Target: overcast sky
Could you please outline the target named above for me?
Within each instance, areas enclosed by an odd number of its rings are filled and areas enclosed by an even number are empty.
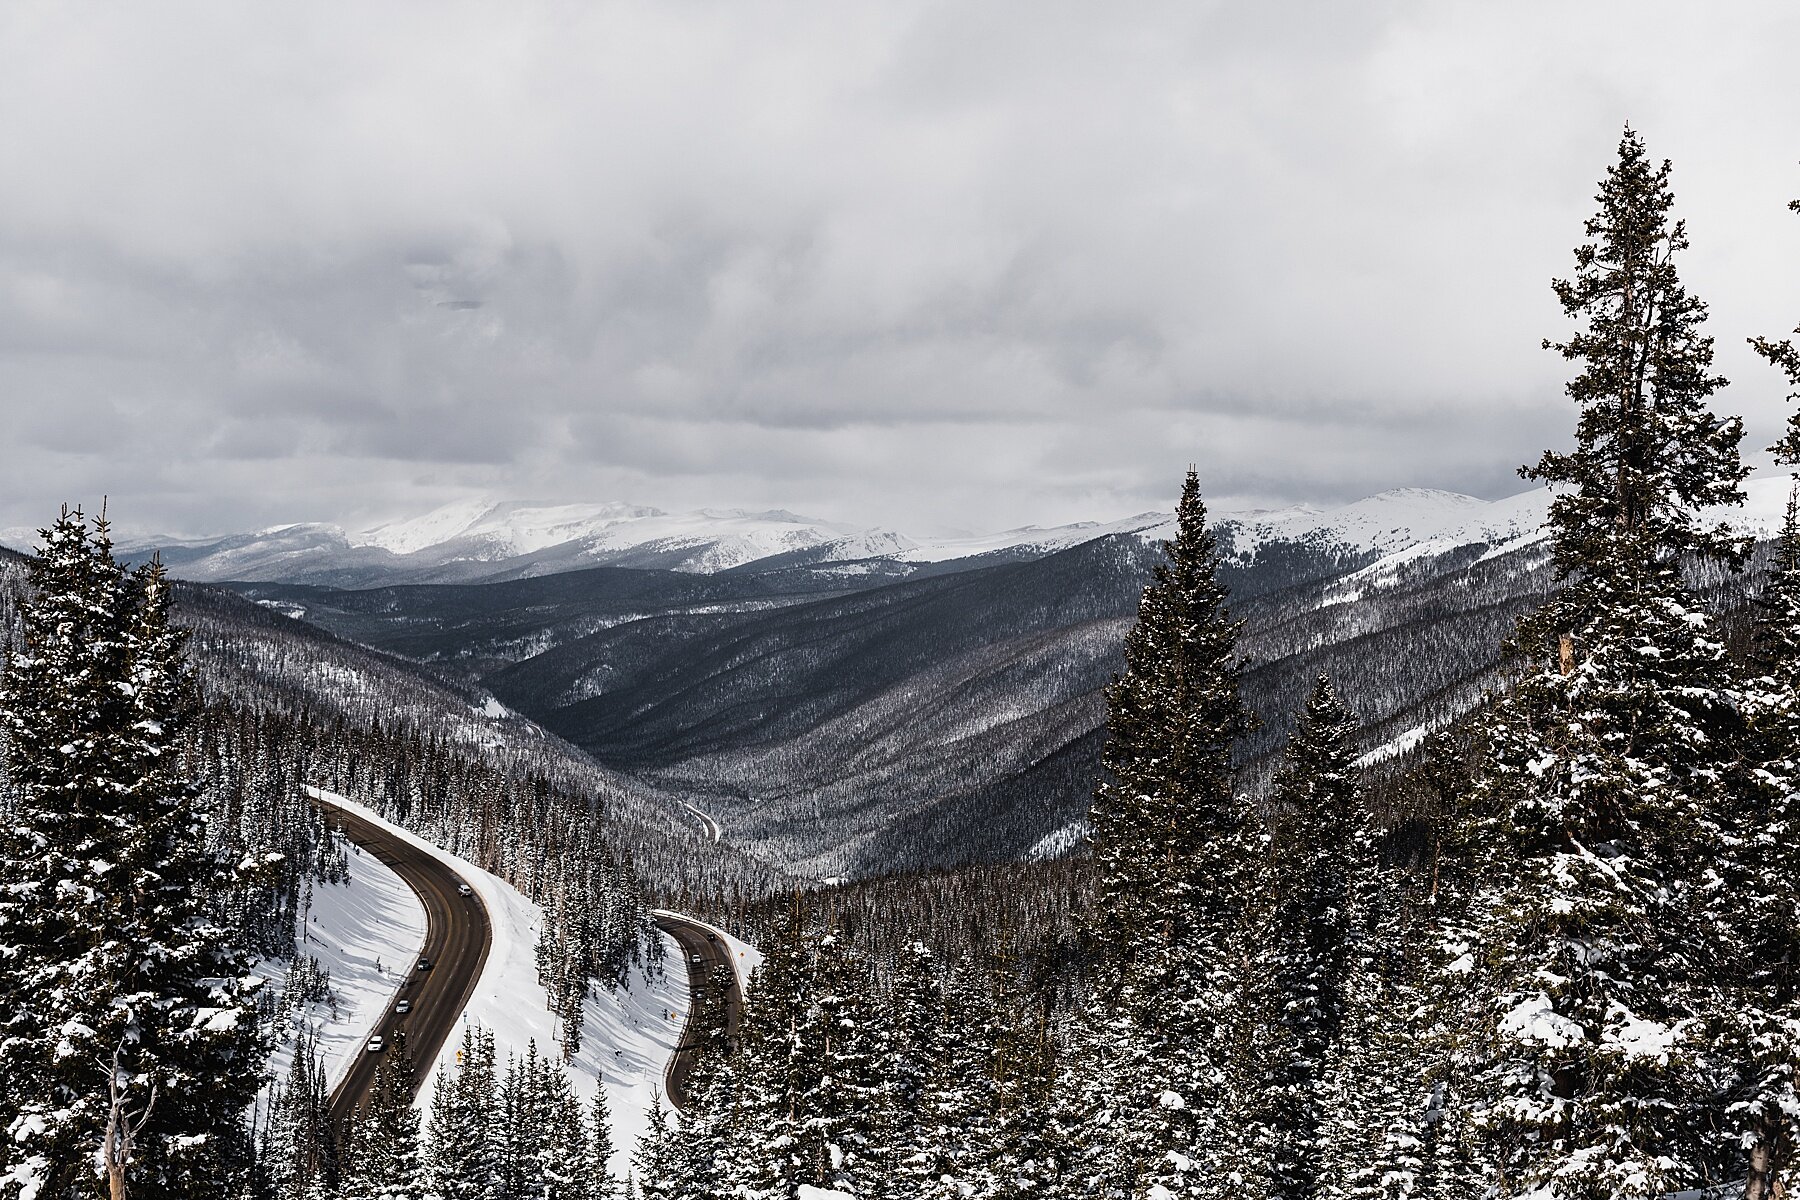
[[[1675,166],[1676,198],[1694,239],[1684,279],[1712,308],[1729,409],[1747,414],[1755,446],[1768,443],[1784,419],[1781,384],[1741,343],[1800,321],[1800,167],[1799,6],[1705,4],[817,3],[330,4],[6,4],[0,19],[0,527],[44,523],[60,502],[109,495],[126,528],[200,534],[306,519],[362,524],[468,495],[770,507],[924,532],[1113,517],[1168,504],[1190,459],[1218,504],[1334,502],[1408,484],[1499,496],[1525,487],[1510,471],[1572,428],[1562,363],[1537,345],[1565,328],[1551,293],[1627,119]]]

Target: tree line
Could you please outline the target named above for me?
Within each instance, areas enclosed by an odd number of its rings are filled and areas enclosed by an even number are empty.
[[[960,963],[943,970],[910,945],[875,966],[830,925],[774,941],[736,1054],[723,1046],[698,1105],[642,1184],[648,1197],[791,1196],[804,1186],[861,1196],[1106,1197],[1515,1197],[1615,1200],[1739,1188],[1752,1200],[1785,1195],[1796,1184],[1800,1051],[1800,865],[1794,832],[1800,781],[1800,503],[1792,500],[1749,630],[1735,654],[1703,582],[1743,567],[1749,540],[1701,514],[1743,501],[1742,423],[1712,411],[1720,387],[1704,308],[1675,269],[1688,234],[1674,214],[1670,174],[1627,129],[1558,297],[1575,331],[1550,347],[1577,368],[1567,390],[1579,413],[1572,450],[1548,453],[1521,473],[1555,488],[1548,526],[1557,587],[1509,639],[1505,683],[1457,733],[1439,732],[1419,754],[1408,781],[1425,820],[1404,826],[1374,820],[1356,760],[1356,718],[1328,677],[1313,683],[1267,791],[1244,787],[1235,753],[1254,721],[1239,695],[1245,666],[1196,476],[1188,474],[1176,534],[1143,597],[1108,699],[1107,775],[1090,808],[1091,901],[1082,920],[1088,958],[1067,1011],[1021,1002],[1014,977],[986,987]],[[1800,355],[1789,342],[1753,343],[1786,375],[1800,404]],[[1800,412],[1776,456],[1800,467]]]

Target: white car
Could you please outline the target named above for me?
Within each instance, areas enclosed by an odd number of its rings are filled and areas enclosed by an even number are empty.
[[[367,1047],[367,1052],[377,1054],[383,1052],[385,1045],[385,1041],[382,1035],[378,1034],[370,1038]]]
[[[404,1015],[411,1011],[412,1003],[409,999],[400,999],[395,1006],[395,1013]]]
[[[472,896],[472,889],[470,885],[466,883],[462,883],[458,885],[458,894],[464,897]]]

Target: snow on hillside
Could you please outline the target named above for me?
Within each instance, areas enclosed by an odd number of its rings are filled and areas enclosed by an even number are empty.
[[[1029,526],[993,533],[917,538],[887,529],[865,529],[778,510],[702,509],[678,514],[622,503],[548,504],[479,500],[451,503],[422,516],[349,534],[333,525],[300,524],[202,541],[158,539],[121,542],[126,553],[161,547],[174,574],[184,578],[303,581],[345,570],[356,578],[441,572],[450,564],[510,565],[526,577],[607,564],[710,574],[801,551],[810,565],[851,575],[870,572],[869,560],[932,564],[1007,551],[1040,556],[1113,534],[1135,534],[1152,543],[1170,536],[1174,518],[1156,511],[1109,522],[1082,522],[1046,528]],[[1306,504],[1276,510],[1214,511],[1228,531],[1232,553],[1246,557],[1272,541],[1301,542],[1360,555],[1423,557],[1474,542],[1507,547],[1539,537],[1552,493],[1541,487],[1492,502],[1454,492],[1424,488],[1399,488],[1329,509]],[[1786,472],[1764,472],[1748,481],[1749,505],[1723,515],[1738,526],[1766,534],[1778,526],[1788,487]]]
[[[893,536],[777,510],[756,512],[734,509],[707,509],[675,514],[623,503],[549,504],[478,500],[454,502],[415,519],[385,524],[351,536],[351,545],[374,547],[407,556],[433,550],[482,561],[496,561],[536,553],[558,546],[579,545],[582,556],[599,561],[633,550],[691,558],[677,569],[715,572],[768,556],[853,538],[868,538],[872,547],[892,543]]]
[[[629,1153],[646,1127],[652,1092],[662,1089],[664,1070],[682,1034],[689,1003],[685,967],[678,943],[662,934],[667,969],[634,967],[625,988],[586,999],[580,1053],[563,1064],[582,1099],[590,1099],[597,1082],[606,1087],[618,1150],[611,1165],[616,1176],[627,1173]],[[316,795],[380,825],[445,862],[470,883],[488,909],[494,936],[488,959],[458,1029],[448,1039],[436,1063],[421,1064],[420,1108],[428,1108],[436,1070],[453,1063],[463,1028],[472,1022],[492,1031],[501,1063],[509,1053],[522,1056],[533,1040],[541,1053],[557,1054],[556,1024],[545,1006],[546,995],[537,978],[535,952],[543,911],[508,883],[346,798],[309,788]]]
[[[1047,554],[1116,533],[1137,533],[1146,537],[1165,538],[1173,529],[1173,516],[1152,512],[1108,523],[1082,522],[1047,528],[1028,526],[993,534],[960,536],[919,542],[910,548],[892,556],[903,561],[922,562],[940,562],[1005,550],[1025,550]]]
[[[342,884],[315,884],[298,952],[315,960],[329,975],[330,1000],[310,1003],[277,1019],[277,1040],[269,1064],[275,1078],[285,1079],[292,1062],[300,1023],[312,1030],[330,1089],[335,1087],[363,1048],[366,1036],[408,975],[426,936],[426,916],[412,889],[384,863],[349,844],[349,882]],[[289,967],[288,959],[267,959],[259,964],[255,974],[266,982],[264,987],[279,999]]]
[[[666,515],[655,509],[621,503],[547,504],[476,499],[451,503],[417,518],[378,526],[351,537],[352,544],[374,546],[399,554],[412,554],[457,540],[479,544],[484,558],[502,558],[531,553],[587,537],[613,526]]]
[[[1542,523],[1550,494],[1541,488],[1493,502],[1458,493],[1424,488],[1403,488],[1381,493],[1331,510],[1305,506],[1234,518],[1234,550],[1243,555],[1271,541],[1300,541],[1386,556],[1426,545],[1447,549],[1476,542],[1508,541],[1533,533]]]

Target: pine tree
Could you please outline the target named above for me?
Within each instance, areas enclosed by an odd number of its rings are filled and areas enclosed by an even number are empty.
[[[871,985],[867,968],[841,935],[831,930],[814,944],[810,967],[812,1001],[796,1030],[806,1083],[802,1092],[799,1154],[803,1162],[799,1181],[822,1187],[837,1188],[861,1171],[863,1162],[872,1155],[872,1121],[880,1088],[867,1003]]]
[[[1711,905],[1716,943],[1723,948],[1710,1030],[1718,1055],[1727,1061],[1726,1128],[1743,1151],[1746,1200],[1770,1200],[1800,1187],[1800,982],[1793,965],[1800,961],[1800,666],[1800,470],[1795,470],[1768,580],[1758,601],[1753,677],[1745,684],[1743,703],[1752,735],[1748,760],[1757,766],[1731,790],[1737,801],[1726,858]],[[1800,354],[1790,341],[1751,339],[1757,351],[1786,375],[1793,407],[1785,436],[1772,447],[1777,463],[1800,469]]]
[[[611,1174],[610,1163],[615,1151],[610,1110],[603,1080],[596,1080],[595,1095],[589,1109],[587,1129],[587,1161],[589,1177],[589,1194],[597,1200],[610,1200],[619,1194],[619,1181]]]
[[[420,1119],[413,1103],[415,1068],[403,1038],[397,1038],[394,1046],[383,1055],[369,1099],[358,1113],[353,1139],[356,1149],[338,1191],[345,1200],[421,1200],[428,1188],[420,1151]]]
[[[1529,674],[1492,711],[1478,800],[1494,814],[1494,877],[1482,902],[1483,968],[1493,995],[1474,1089],[1492,1182],[1506,1195],[1532,1190],[1559,1200],[1646,1197],[1671,1192],[1702,1178],[1704,1116],[1685,1100],[1698,1085],[1691,1037],[1706,1006],[1696,993],[1707,973],[1694,884],[1717,845],[1726,763],[1736,736],[1724,647],[1681,574],[1689,555],[1741,558],[1743,546],[1725,527],[1700,528],[1697,508],[1741,500],[1740,423],[1713,417],[1706,400],[1725,382],[1711,372],[1712,342],[1700,332],[1706,308],[1682,289],[1672,260],[1688,244],[1682,223],[1670,223],[1669,165],[1650,167],[1637,134],[1627,129],[1577,256],[1577,277],[1555,284],[1565,310],[1584,327],[1558,350],[1584,368],[1567,390],[1581,409],[1574,452],[1547,455],[1526,475],[1565,487],[1552,504],[1549,528],[1563,590],[1521,626],[1518,648]]]
[[[430,1116],[428,1166],[433,1189],[446,1200],[499,1200],[503,1196],[501,1122],[493,1037],[489,1031],[473,1025],[465,1030],[454,1072],[440,1069],[436,1078]]]
[[[1699,509],[1742,502],[1741,419],[1717,417],[1707,400],[1727,382],[1713,372],[1712,339],[1701,332],[1708,309],[1681,284],[1674,257],[1689,246],[1684,220],[1672,221],[1671,163],[1651,166],[1638,133],[1627,128],[1596,199],[1601,209],[1583,228],[1590,241],[1576,248],[1576,276],[1552,284],[1566,315],[1583,326],[1564,343],[1543,343],[1583,369],[1565,389],[1580,411],[1573,452],[1548,451],[1521,475],[1561,487],[1550,509],[1555,565],[1562,580],[1591,579],[1634,557],[1666,563],[1691,552],[1740,560],[1746,545],[1724,522],[1706,529],[1697,525]],[[1602,599],[1575,587],[1546,611],[1574,626]]]
[[[1140,601],[1137,622],[1125,640],[1125,669],[1108,687],[1107,779],[1096,792],[1089,816],[1096,891],[1091,935],[1100,960],[1069,1081],[1091,1171],[1101,1187],[1133,1196],[1155,1187],[1170,1196],[1220,1194],[1233,1187],[1232,1142],[1219,1117],[1236,1106],[1225,1085],[1242,963],[1233,961],[1253,856],[1254,813],[1233,786],[1233,742],[1252,725],[1238,694],[1237,623],[1225,613],[1225,589],[1218,579],[1220,556],[1193,471],[1188,472],[1178,510],[1177,530]]]
[[[880,1174],[881,1196],[897,1200],[921,1194],[929,1177],[934,1138],[927,1132],[926,1115],[933,1083],[945,1058],[943,1002],[935,957],[924,944],[914,939],[902,945],[894,972],[886,1024],[889,1036],[886,1057],[882,1141],[886,1153]]]
[[[260,1159],[271,1200],[305,1200],[320,1190],[330,1155],[324,1079],[312,1038],[303,1035],[296,1047],[292,1067],[285,1085],[273,1090],[268,1102],[268,1113]]]
[[[245,955],[210,916],[209,901],[233,881],[207,850],[195,789],[180,775],[176,747],[192,708],[181,633],[171,622],[171,592],[159,566],[128,576],[112,557],[106,522],[64,511],[31,567],[32,594],[21,612],[23,640],[9,655],[0,697],[12,794],[0,869],[0,952],[9,962],[0,1072],[14,1106],[0,1160],[12,1184],[48,1197],[90,1193],[98,1163],[114,1195],[173,1196],[243,1174],[248,1158],[246,1115],[262,1060]]]
[[[670,1126],[668,1110],[663,1106],[660,1092],[653,1092],[645,1133],[640,1138],[632,1157],[635,1182],[645,1200],[672,1200],[677,1195],[680,1184],[676,1171],[676,1133]]]
[[[1252,1036],[1264,1074],[1249,1106],[1249,1119],[1260,1140],[1258,1163],[1245,1164],[1254,1191],[1295,1200],[1317,1194],[1326,1115],[1322,1107],[1325,1066],[1346,1020],[1345,976],[1352,891],[1357,874],[1377,866],[1356,856],[1370,845],[1355,761],[1355,722],[1326,677],[1321,675],[1302,710],[1271,793],[1270,847],[1259,898],[1259,918],[1250,927],[1259,1005],[1245,1016],[1258,1027]]]

